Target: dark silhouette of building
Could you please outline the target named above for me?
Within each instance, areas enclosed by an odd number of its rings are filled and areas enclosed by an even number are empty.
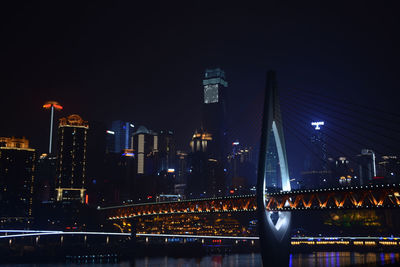
[[[209,145],[213,140],[212,135],[204,131],[196,131],[194,134],[190,143],[191,151],[189,158],[189,166],[190,170],[188,175],[187,184],[187,191],[186,196],[189,198],[210,196],[220,196],[225,194],[226,190],[225,172],[220,162],[211,156],[209,150]]]
[[[176,169],[176,146],[174,136],[172,131],[168,130],[161,130],[159,134],[158,140],[159,144],[158,146],[159,160],[160,165],[159,167],[159,171],[166,171],[170,170],[171,171]]]
[[[87,139],[89,127],[88,122],[83,120],[79,115],[74,114],[60,120],[58,130],[58,153],[56,185],[56,201],[79,201],[83,204],[86,200],[86,185],[87,163]]]
[[[182,151],[177,151],[176,156],[176,167],[177,165],[176,172],[177,177],[176,175],[175,194],[185,195],[186,193],[187,177],[189,171],[188,168],[188,155],[186,152]]]
[[[35,200],[39,202],[50,201],[54,198],[55,186],[56,169],[57,163],[57,156],[52,156],[46,153],[41,155],[37,161],[36,175],[35,184]]]
[[[303,187],[308,188],[323,188],[331,186],[337,184],[337,180],[333,179],[331,170],[329,170],[329,165],[327,157],[327,148],[326,141],[323,129],[321,127],[325,123],[321,121],[316,122],[312,122],[311,124],[314,128],[310,138],[310,151],[306,156],[304,170],[302,174]]]
[[[23,227],[28,227],[32,224],[33,218],[33,198],[34,190],[35,168],[36,158],[35,149],[29,148],[29,141],[24,138],[14,138],[0,137],[0,225],[16,226]]]
[[[377,164],[377,173],[378,177],[384,177],[384,181],[387,182],[394,183],[398,183],[400,180],[400,157],[399,157],[395,155],[383,155]]]
[[[87,155],[87,173],[86,186],[89,204],[98,205],[103,202],[104,196],[101,195],[102,191],[107,191],[107,189],[103,190],[101,188],[103,181],[105,175],[104,170],[106,151],[107,128],[105,124],[101,122],[95,121],[90,121],[90,129],[88,132]]]
[[[355,180],[354,174],[354,170],[351,168],[349,160],[345,157],[340,157],[335,160],[335,165],[333,168],[332,176],[333,174],[333,180],[335,180],[338,182],[335,184],[333,184],[333,186],[338,185],[342,186],[346,186],[353,185]]]
[[[256,184],[256,171],[255,166],[253,162],[253,151],[252,147],[241,147],[238,141],[232,144],[233,149],[231,155],[229,155],[228,160],[229,169],[231,180],[229,187],[230,189],[230,194],[236,193],[237,194],[245,194],[250,193],[250,188]]]
[[[109,152],[106,153],[104,163],[102,167],[103,173],[102,179],[96,183],[96,187],[100,189],[96,192],[98,192],[100,201],[102,205],[107,204],[112,204],[124,202],[130,202],[134,200],[134,182],[136,177],[135,174],[136,169],[135,160],[134,156],[130,156],[124,155],[120,153],[113,153]]]
[[[361,152],[357,157],[359,163],[358,170],[359,171],[358,175],[360,183],[360,185],[364,185],[368,184],[372,182],[376,176],[376,164],[375,162],[376,160],[374,151],[373,151],[369,149],[362,149]]]

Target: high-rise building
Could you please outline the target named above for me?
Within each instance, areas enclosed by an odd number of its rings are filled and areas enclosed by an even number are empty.
[[[207,132],[203,131],[199,130],[201,131],[196,130],[196,131],[193,135],[192,139],[190,142],[191,151],[194,152],[202,151],[203,152],[208,152],[208,148],[209,144],[213,139],[211,134]]]
[[[157,133],[147,129],[145,126],[139,126],[137,130],[134,133],[132,138],[133,150],[135,151],[136,155],[135,159],[137,168],[136,171],[137,174],[151,174],[155,172],[157,168],[157,158],[159,150],[158,146],[159,142]]]
[[[229,187],[231,189],[229,194],[248,194],[251,187],[256,184],[256,171],[255,166],[252,161],[253,159],[253,151],[252,147],[246,147],[240,145],[239,141],[237,141],[232,143],[232,153],[228,157],[229,175],[231,179]]]
[[[33,195],[34,189],[35,159],[36,161],[35,149],[29,148],[29,141],[24,138],[14,138],[0,137],[0,225],[12,224],[22,226],[29,226],[32,222]]]
[[[87,159],[87,138],[89,127],[88,122],[83,120],[80,116],[74,114],[60,120],[58,128],[58,158],[56,174],[57,175],[55,184],[57,193],[56,198],[57,201],[79,201],[83,203],[87,202],[86,187]]]
[[[184,190],[186,186],[188,170],[188,155],[186,152],[182,151],[177,151],[176,156],[177,156],[176,167],[176,176],[177,176],[176,180],[177,182],[175,186],[178,193],[183,195],[184,194]]]
[[[189,158],[189,166],[190,170],[187,183],[187,197],[189,197],[220,196],[225,193],[225,185],[226,183],[224,170],[220,162],[212,156],[215,156],[209,152],[210,143],[213,141],[212,135],[204,131],[196,131],[194,134],[190,143],[191,151]]]
[[[160,164],[159,171],[162,171],[175,170],[177,166],[176,165],[176,148],[174,136],[172,131],[168,130],[161,130],[158,137],[159,160]]]
[[[358,155],[359,163],[359,177],[360,185],[363,185],[371,183],[374,178],[375,176],[376,178],[376,166],[375,161],[376,159],[374,151],[373,151],[369,149],[362,149],[360,155]]]
[[[208,150],[211,156],[223,165],[225,165],[226,158],[228,150],[227,135],[227,89],[228,83],[226,82],[225,73],[221,68],[217,68],[215,69],[207,69],[203,81],[204,98],[203,107],[203,118],[202,125],[203,129],[211,135],[213,140],[210,142]]]
[[[107,130],[107,152],[120,153],[121,153],[121,151],[132,149],[132,140],[134,124],[130,122],[126,122],[119,120],[117,120],[112,122],[110,130]]]
[[[349,160],[345,157],[340,157],[335,161],[335,165],[333,169],[333,174],[334,180],[338,181],[338,183],[342,186],[347,186],[352,185],[354,179],[354,175],[353,170],[350,166],[350,164]]]
[[[327,147],[324,132],[321,126],[325,125],[325,122],[321,121],[311,122],[311,124],[314,128],[310,138],[310,153],[306,156],[304,170],[302,173],[303,186],[306,188],[321,188],[329,186],[338,182],[331,177],[332,172],[328,169]]]
[[[55,186],[56,168],[57,164],[57,158],[54,154],[53,156],[46,153],[40,155],[37,161],[37,165],[35,179],[35,193],[36,199],[40,202],[46,202],[51,200],[54,198]]]

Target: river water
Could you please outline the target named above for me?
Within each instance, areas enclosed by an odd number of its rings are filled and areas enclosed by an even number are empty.
[[[212,255],[200,258],[183,258],[161,257],[148,258],[150,257],[139,258],[134,261],[128,262],[113,262],[93,263],[83,261],[79,263],[40,264],[0,264],[1,267],[48,267],[52,266],[59,267],[73,266],[86,267],[146,267],[193,267],[217,267],[221,266],[232,267],[255,267],[261,266],[261,258],[259,254],[251,253],[251,254]],[[303,267],[316,266],[320,267],[359,266],[380,266],[388,264],[395,266],[400,265],[400,253],[368,253],[346,252],[316,252],[308,254],[304,253],[290,255],[290,267]]]

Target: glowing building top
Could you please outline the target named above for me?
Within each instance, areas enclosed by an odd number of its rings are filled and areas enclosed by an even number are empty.
[[[65,118],[61,118],[59,123],[59,127],[78,127],[89,128],[88,122],[83,120],[79,115],[74,114]]]
[[[317,121],[315,122],[311,122],[311,125],[315,127],[315,130],[319,130],[322,128],[319,126],[323,126],[324,125],[324,121]]]
[[[213,140],[212,136],[211,134],[204,131],[196,131],[193,135],[191,142],[190,140],[190,145],[192,152],[201,151],[205,152],[207,151],[208,143],[209,142]]]
[[[225,80],[225,72],[219,68],[215,68],[217,69],[207,69],[205,73],[205,79],[203,80],[204,92],[204,103],[207,104],[214,103],[218,103],[220,99],[221,95],[220,90],[223,88],[227,88],[228,84]]]
[[[28,139],[25,139],[25,137],[21,138],[9,137],[0,137],[0,148],[3,149],[17,149],[22,150],[35,151],[34,149],[30,148],[29,147],[29,143]]]

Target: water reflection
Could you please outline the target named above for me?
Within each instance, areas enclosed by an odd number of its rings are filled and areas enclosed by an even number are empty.
[[[346,252],[315,252],[317,253],[305,254],[295,254],[291,255],[290,262],[290,267],[315,266],[333,267],[358,265],[362,266],[366,265],[371,266],[380,266],[386,264],[391,264],[400,263],[400,253],[368,253]]]
[[[290,260],[289,267],[308,267],[310,266],[335,267],[351,266],[356,265],[362,266],[366,265],[371,266],[380,266],[386,264],[391,264],[400,263],[400,253],[368,253],[346,252],[314,252],[316,253],[304,254],[290,254]],[[135,267],[146,267],[159,266],[168,267],[172,266],[185,267],[193,266],[200,267],[204,266],[207,267],[238,267],[245,266],[252,267],[261,266],[261,258],[259,254],[235,254],[231,255],[217,255],[204,257],[200,259],[184,258],[156,258],[148,259],[150,258],[139,259],[135,261]]]
[[[68,263],[60,264],[0,264],[0,267],[14,267],[18,266],[31,267],[48,267],[52,266],[67,267],[65,266],[90,267],[171,267],[204,267],[255,267],[262,266],[260,254],[251,254],[214,255],[212,255],[201,258],[184,258],[162,257],[157,257],[153,258],[147,257],[137,259],[131,262],[109,263],[91,263],[83,262],[75,264]],[[400,264],[400,253],[368,253],[346,252],[317,252],[308,254],[291,254],[289,267],[307,267],[311,266],[336,267],[350,266],[354,265],[361,266],[380,266],[386,264]]]

